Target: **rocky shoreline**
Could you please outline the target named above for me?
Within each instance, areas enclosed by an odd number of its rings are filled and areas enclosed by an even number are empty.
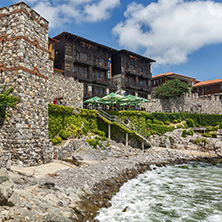
[[[68,169],[62,170],[36,178],[32,175],[5,169],[0,169],[0,222],[18,222],[22,221],[51,222],[74,222],[99,221],[93,218],[95,218],[100,207],[110,207],[109,201],[116,192],[118,192],[123,183],[150,169],[150,165],[163,166],[167,164],[178,164],[191,161],[206,161],[215,162],[216,159],[221,157],[205,152],[197,152],[185,150],[179,150],[168,148],[152,148],[145,151],[145,152],[110,141],[110,148],[107,150],[93,149],[85,144],[85,139],[81,139],[83,145],[75,151],[72,159],[67,160],[73,166]]]

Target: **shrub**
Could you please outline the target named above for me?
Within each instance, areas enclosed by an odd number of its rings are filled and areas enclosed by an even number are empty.
[[[217,126],[212,127],[208,127],[207,129],[208,133],[210,131],[217,131],[219,128],[218,124]]]
[[[102,137],[105,137],[105,132],[104,132],[100,130],[92,130],[91,132],[98,135]]]
[[[53,145],[59,144],[57,143],[61,143],[62,139],[62,138],[58,136],[52,139],[51,138],[51,142],[53,143]]]
[[[186,137],[188,135],[193,136],[194,132],[191,128],[190,130],[183,130],[182,135],[182,137]]]
[[[204,146],[208,143],[206,139],[195,139],[194,144],[198,144],[203,143],[204,145]]]
[[[76,125],[72,124],[71,124],[69,128],[69,130],[71,133],[72,137],[76,138],[74,137],[81,137],[79,136],[83,135],[83,133],[80,127]]]
[[[71,134],[72,133],[68,131],[63,129],[64,130],[60,130],[59,135],[62,139],[67,139]]]
[[[201,135],[204,137],[210,137],[211,139],[212,135],[212,134],[208,132],[204,133]]]
[[[171,124],[170,121],[165,121],[165,125],[170,125]]]
[[[195,127],[195,125],[193,119],[188,119],[190,118],[186,119],[186,123],[188,127]]]
[[[184,128],[184,125],[180,124],[176,126],[178,127],[176,128]]]
[[[175,130],[175,127],[173,126],[168,126],[156,124],[147,124],[147,126],[149,129],[151,134],[157,133],[159,134],[163,134],[167,132]]]
[[[173,123],[178,123],[178,121],[177,120],[173,120]]]
[[[98,137],[96,136],[95,138],[91,139],[87,139],[87,141],[92,148],[97,149],[97,146],[102,147],[100,148],[104,149],[108,146],[110,146],[110,145],[107,141],[107,144],[105,148],[101,142],[102,141],[106,141],[108,140],[104,137]]]
[[[195,139],[194,144],[199,144],[201,141],[201,139]]]
[[[153,122],[152,121],[151,119],[147,119],[147,122],[148,124]]]
[[[154,124],[163,125],[164,125],[163,121],[158,120],[154,119],[153,122]]]
[[[181,123],[183,121],[181,119],[177,119],[177,123]]]

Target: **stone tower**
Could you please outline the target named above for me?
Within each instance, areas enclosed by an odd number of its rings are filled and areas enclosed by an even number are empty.
[[[48,100],[47,96],[48,84],[48,75],[50,71],[48,49],[48,22],[23,2],[21,2],[10,6],[0,9],[0,85],[15,86],[14,94],[21,99],[18,105],[12,111],[12,117],[8,118],[0,127],[0,167],[11,158],[14,162],[19,161],[26,165],[35,165],[51,161],[51,149],[48,137]]]

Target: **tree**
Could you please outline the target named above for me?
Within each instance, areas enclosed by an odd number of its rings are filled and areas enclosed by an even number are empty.
[[[157,87],[157,89],[155,91],[155,97],[160,99],[175,98],[185,94],[186,93],[188,93],[190,88],[190,85],[177,79],[173,79],[175,80],[170,80],[163,84]]]
[[[14,88],[15,87],[12,87],[8,89],[7,90],[5,85],[0,93],[0,119],[4,119],[8,115],[7,112],[6,112],[8,108],[15,108],[16,104],[18,103],[20,99],[17,97],[9,95],[13,92]]]

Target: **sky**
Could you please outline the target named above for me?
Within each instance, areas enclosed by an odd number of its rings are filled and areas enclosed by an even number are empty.
[[[126,49],[155,60],[157,61],[152,64],[152,75],[155,76],[161,73],[172,72],[193,77],[200,81],[222,78],[222,0],[133,0],[31,0],[24,0],[26,3],[49,21],[49,36],[53,37],[65,31],[85,38],[90,40],[116,49]],[[14,0],[0,0],[0,7],[8,6],[20,1]]]

